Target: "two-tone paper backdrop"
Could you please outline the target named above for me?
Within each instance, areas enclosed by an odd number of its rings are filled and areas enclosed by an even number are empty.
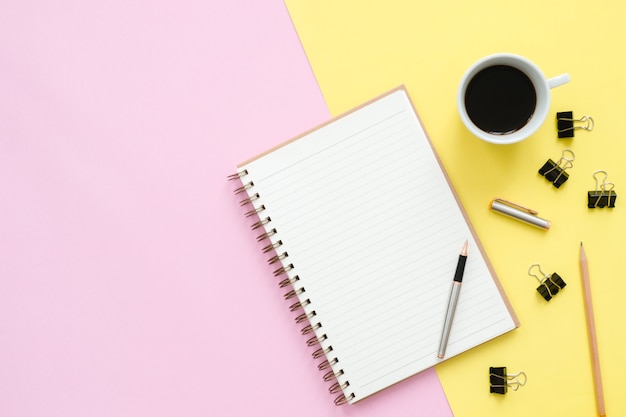
[[[626,415],[622,389],[626,368],[623,296],[626,292],[626,268],[623,253],[626,242],[626,176],[624,126],[626,107],[626,56],[620,52],[626,35],[626,4],[615,0],[591,6],[585,2],[553,1],[502,2],[498,1],[449,2],[289,0],[285,1],[331,113],[337,114],[399,84],[405,84],[501,279],[523,326],[518,330],[436,367],[455,417],[467,416],[594,415],[595,409],[590,360],[578,262],[579,243],[583,240],[589,259],[607,411],[609,415]],[[526,142],[508,146],[496,146],[476,140],[464,129],[456,110],[457,85],[466,68],[479,58],[498,51],[520,54],[536,62],[549,78],[568,71],[572,82],[552,91],[551,113],[542,128]],[[554,224],[546,233],[488,211],[488,202],[498,196],[532,207]],[[587,209],[586,192],[595,188],[593,171],[606,169],[618,195],[616,209]],[[525,371],[528,376],[527,386],[503,396],[489,395],[488,367],[507,366],[510,372]],[[536,172],[550,158],[557,161],[564,149],[574,150],[576,157],[568,182],[557,190]],[[592,115],[597,123],[594,132],[577,132],[574,139],[557,139],[555,112],[572,110],[576,116]],[[546,273],[559,272],[568,286],[548,303],[535,292],[538,282],[527,274],[528,266],[538,262]]]
[[[239,163],[326,120],[330,115],[282,0],[176,1],[69,1],[7,0],[0,3],[0,417],[244,416],[421,415],[448,417],[452,415],[434,370],[397,386],[364,405],[336,408],[300,331],[274,278],[242,208],[232,192],[236,185],[225,181]]]

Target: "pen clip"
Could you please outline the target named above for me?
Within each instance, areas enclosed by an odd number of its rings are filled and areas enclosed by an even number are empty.
[[[529,208],[525,207],[513,202],[499,198],[494,199],[494,201],[499,203],[504,204],[510,207],[521,209],[521,210],[533,215],[537,215],[539,213],[538,212]]]

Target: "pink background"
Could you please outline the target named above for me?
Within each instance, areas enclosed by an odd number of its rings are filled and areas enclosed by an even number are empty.
[[[340,415],[451,416],[433,369],[354,406],[335,407],[314,361],[277,285],[243,214],[232,192],[236,184],[225,181],[238,163],[329,118],[329,114],[282,1],[120,1],[97,2],[12,0],[0,4],[0,313],[0,416],[149,416]]]

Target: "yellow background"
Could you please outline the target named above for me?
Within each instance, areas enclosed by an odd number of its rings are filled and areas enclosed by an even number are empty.
[[[626,325],[626,271],[624,254],[626,235],[626,57],[622,41],[626,40],[626,3],[617,0],[593,3],[574,1],[447,1],[285,0],[329,108],[334,116],[398,85],[405,84],[412,99],[516,311],[523,326],[513,332],[439,365],[436,369],[455,416],[590,416],[596,413],[578,259],[580,241],[584,243],[589,260],[607,413],[611,416],[626,416],[624,393]],[[549,117],[537,133],[521,143],[501,146],[485,143],[468,134],[456,112],[456,93],[459,80],[467,68],[480,57],[497,52],[509,52],[523,55],[536,63],[548,78],[568,71],[572,82],[553,90]],[[495,197],[506,198],[535,209],[552,222],[552,228],[545,232],[493,213],[486,206]],[[507,366],[509,373],[525,370],[529,378],[526,386],[502,396],[489,393],[488,366]],[[593,171],[606,170],[618,196],[615,209],[587,209],[586,192],[595,188]],[[536,172],[550,158],[557,161],[564,149],[574,150],[576,156],[569,180],[558,190]],[[574,139],[556,139],[555,112],[573,110],[575,116],[592,115],[597,123],[593,132],[577,131]],[[532,263],[539,263],[545,273],[559,272],[568,286],[548,303],[535,290],[538,283],[526,273]]]

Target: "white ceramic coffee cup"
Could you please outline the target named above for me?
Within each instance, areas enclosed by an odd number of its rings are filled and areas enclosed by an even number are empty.
[[[518,55],[506,53],[499,53],[482,58],[471,66],[465,73],[462,78],[458,89],[457,102],[458,109],[461,119],[470,132],[482,140],[496,144],[509,144],[518,142],[528,137],[536,131],[546,119],[550,105],[550,89],[569,82],[570,76],[566,73],[553,78],[547,79],[536,65],[528,59]],[[526,124],[518,130],[508,133],[493,134],[481,129],[473,123],[466,110],[465,98],[468,85],[479,72],[489,67],[498,65],[511,66],[523,72],[530,80],[534,87],[536,95],[536,105],[533,113]]]

